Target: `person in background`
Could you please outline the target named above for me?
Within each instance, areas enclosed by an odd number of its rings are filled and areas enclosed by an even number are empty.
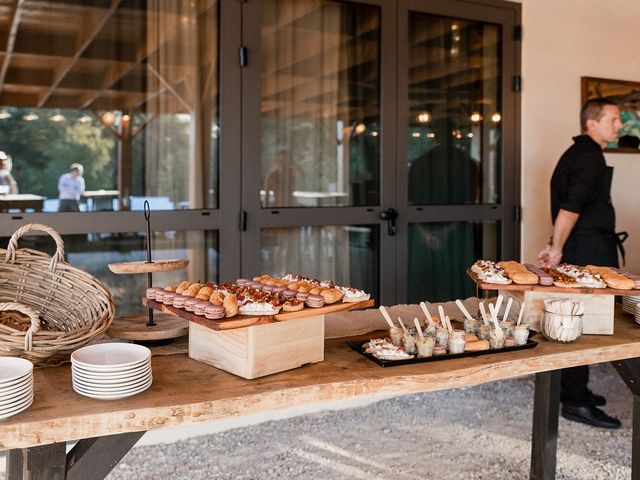
[[[64,174],[60,176],[58,183],[59,196],[60,202],[58,212],[80,212],[79,203],[80,197],[85,190],[85,184],[83,176],[83,167],[79,164],[75,163],[70,165],[70,172]]]
[[[17,183],[11,173],[12,167],[12,161],[11,157],[4,152],[0,150],[0,194],[18,194],[19,192]]]
[[[553,233],[550,241],[540,253],[538,259],[542,266],[554,268],[562,261],[578,265],[618,266],[617,247],[621,246],[615,233],[615,213],[610,196],[613,168],[606,165],[603,149],[610,143],[616,142],[621,127],[620,112],[615,103],[605,99],[590,99],[582,108],[580,115],[582,134],[573,138],[574,143],[560,158],[551,178],[551,209],[553,224]],[[562,416],[566,419],[602,428],[618,428],[622,425],[619,420],[608,415],[598,407],[606,404],[606,399],[588,390],[589,370],[587,365],[562,370],[561,385]]]

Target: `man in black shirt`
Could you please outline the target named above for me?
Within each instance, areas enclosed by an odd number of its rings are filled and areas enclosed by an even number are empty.
[[[551,205],[553,224],[553,233],[550,243],[539,253],[538,260],[544,266],[555,267],[562,261],[573,264],[582,265],[618,266],[617,247],[617,238],[615,234],[615,213],[610,196],[613,168],[607,166],[602,151],[608,144],[617,141],[619,131],[622,126],[618,107],[613,102],[603,99],[593,99],[586,102],[581,111],[580,117],[583,134],[573,138],[574,143],[561,157],[554,171],[551,181]],[[588,366],[563,369],[561,383],[562,416],[567,419],[603,428],[620,428],[620,422],[597,407],[606,404],[606,398],[593,394],[587,387],[589,375]]]

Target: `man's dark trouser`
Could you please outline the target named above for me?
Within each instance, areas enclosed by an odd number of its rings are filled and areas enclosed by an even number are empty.
[[[618,267],[618,261],[615,234],[600,234],[596,232],[586,232],[571,235],[565,246],[563,258],[563,262],[578,265],[593,265]],[[590,406],[590,393],[588,388],[589,372],[588,366],[580,366],[562,370],[561,381],[561,401],[567,404],[579,406]]]

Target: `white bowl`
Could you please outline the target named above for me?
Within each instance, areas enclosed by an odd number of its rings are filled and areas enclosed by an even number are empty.
[[[94,371],[117,371],[121,369],[127,369],[138,364],[149,360],[151,356],[151,351],[146,347],[140,345],[127,343],[104,343],[83,347],[73,352],[71,356],[72,364]]]
[[[29,373],[23,377],[12,381],[5,384],[0,385],[0,396],[6,393],[9,393],[17,388],[24,388],[24,386],[33,383],[33,374]]]
[[[26,399],[26,400],[15,406],[9,409],[0,409],[0,419],[4,419],[10,417],[19,413],[27,409],[33,402],[33,395],[32,395]]]
[[[33,389],[29,389],[24,391],[15,393],[10,397],[3,397],[0,403],[0,410],[5,410],[10,409],[16,406],[25,402],[27,398],[33,396]]]
[[[21,378],[33,372],[33,363],[25,359],[14,357],[0,357],[0,388],[8,385],[12,382]]]

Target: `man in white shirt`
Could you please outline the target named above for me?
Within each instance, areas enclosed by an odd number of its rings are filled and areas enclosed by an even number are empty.
[[[60,202],[58,212],[79,212],[79,202],[81,194],[85,191],[85,184],[83,176],[83,166],[79,164],[75,163],[70,165],[70,172],[64,174],[60,176],[58,183],[59,196]]]

